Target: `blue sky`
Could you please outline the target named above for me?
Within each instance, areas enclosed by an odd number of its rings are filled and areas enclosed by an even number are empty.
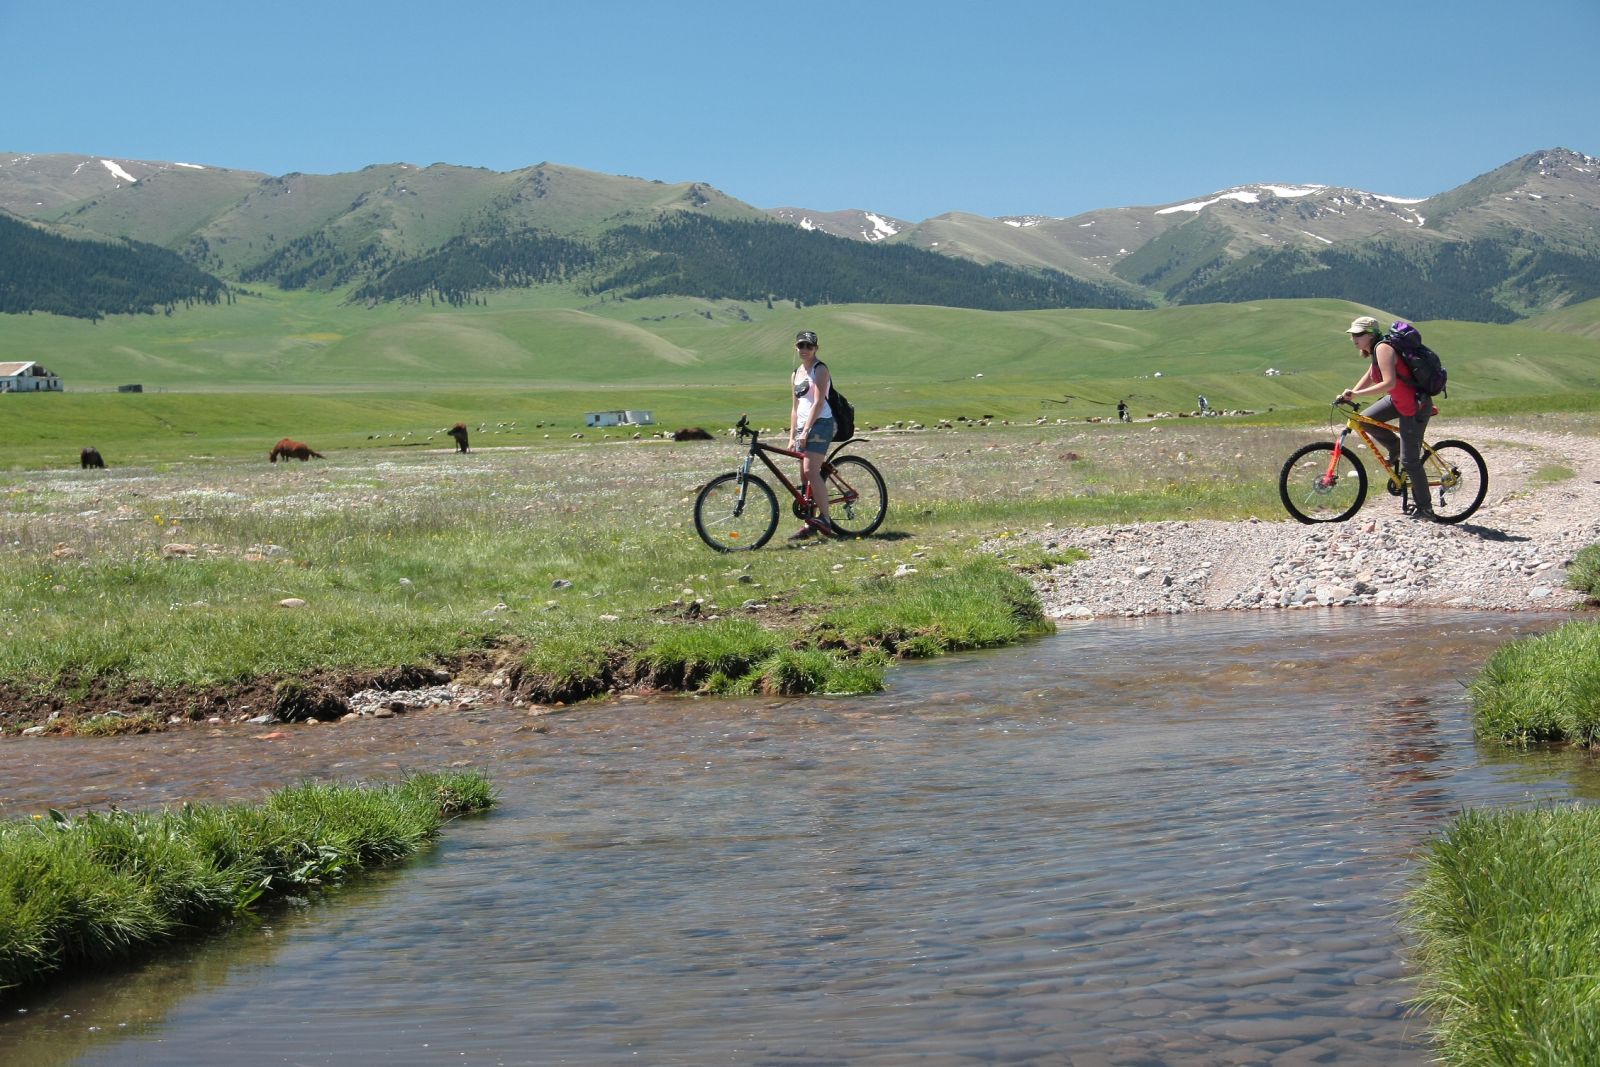
[[[702,180],[758,207],[864,208],[915,221],[947,211],[1066,216],[1101,207],[1174,202],[1244,182],[1332,183],[1398,196],[1431,196],[1532,150],[1561,146],[1600,156],[1600,97],[1594,74],[1600,0],[1300,3],[1025,2],[767,2],[586,0],[446,3],[275,0],[269,4],[0,0],[6,104],[0,115],[0,151],[74,153],[207,164],[270,172],[337,173],[380,162],[453,163],[507,171],[543,161],[670,181]]]

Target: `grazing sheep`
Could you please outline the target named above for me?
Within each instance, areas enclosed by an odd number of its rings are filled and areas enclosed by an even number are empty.
[[[90,446],[82,449],[80,455],[81,469],[105,469],[106,465],[101,455],[96,448]]]
[[[468,453],[468,429],[464,423],[458,422],[447,431],[448,435],[455,440],[458,453]]]
[[[673,441],[714,440],[713,435],[699,427],[686,427],[675,431],[672,435]]]
[[[282,457],[286,462],[290,459],[297,459],[304,462],[312,458],[325,458],[322,454],[315,451],[305,444],[288,438],[283,438],[275,445],[269,454],[269,461],[275,463]]]

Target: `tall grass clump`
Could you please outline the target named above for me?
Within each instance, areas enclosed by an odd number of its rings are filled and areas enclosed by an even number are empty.
[[[494,803],[492,787],[475,771],[415,775],[401,784],[373,787],[312,783],[281,790],[259,805],[203,805],[156,813],[106,812],[69,817],[53,810],[49,817],[0,823],[0,992],[105,962],[127,958],[174,938],[215,927],[241,912],[285,896],[338,885],[362,870],[406,858],[438,833],[445,818],[486,809]]]
[[[1477,734],[1483,738],[1516,743],[1573,742],[1591,746],[1600,734],[1600,623],[1574,621],[1548,633],[1512,642],[1495,651],[1470,686]]]
[[[1578,552],[1567,569],[1567,579],[1569,587],[1584,594],[1590,601],[1600,601],[1600,543],[1586,547]]]
[[[1418,1002],[1431,1012],[1438,1056],[1445,1064],[1593,1064],[1600,1049],[1600,879],[1595,878],[1600,808],[1566,808],[1523,811],[1465,812],[1429,850],[1420,882],[1407,898],[1407,920],[1418,939],[1422,981]]]
[[[824,616],[820,626],[825,633],[848,644],[875,646],[904,658],[926,658],[952,651],[1003,646],[1052,629],[1029,582],[992,557],[981,557],[963,563],[946,572],[881,578],[867,584],[862,594]]]

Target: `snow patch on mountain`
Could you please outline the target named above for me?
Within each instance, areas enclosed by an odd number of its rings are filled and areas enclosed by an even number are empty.
[[[1026,215],[1028,216],[1016,216],[1000,217],[999,221],[1014,228],[1030,228],[1045,222],[1058,221],[1058,219],[1052,216]]]
[[[1250,204],[1260,203],[1264,197],[1292,199],[1330,192],[1332,187],[1319,184],[1291,185],[1260,184],[1227,190],[1208,198],[1179,204],[1156,210],[1155,215],[1166,215],[1182,212],[1197,213],[1212,205],[1228,200]],[[1397,205],[1409,205],[1423,202],[1423,198],[1405,198],[1366,193],[1352,190],[1349,195],[1333,196],[1332,204],[1362,206],[1364,201],[1374,200]]]
[[[890,220],[882,216],[865,211],[864,216],[873,228],[863,231],[863,236],[867,241],[872,242],[894,236],[900,230]]]
[[[1261,195],[1252,190],[1242,189],[1228,191],[1206,200],[1194,201],[1157,210],[1156,215],[1164,215],[1185,212],[1197,213],[1207,207],[1225,200],[1232,200],[1247,203],[1258,203]]]
[[[130,174],[115,161],[107,159],[100,159],[99,162],[114,176],[131,184],[135,183],[139,180]]]

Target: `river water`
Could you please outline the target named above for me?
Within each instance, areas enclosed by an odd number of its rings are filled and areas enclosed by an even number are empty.
[[[287,728],[277,741],[237,729],[112,740],[15,741],[0,746],[0,817],[70,806],[250,797],[308,774],[372,779],[462,762],[487,769],[503,795],[493,814],[456,821],[418,862],[131,970],[5,1001],[0,1056],[4,1065],[499,1064],[1426,1064],[1423,1021],[1407,1013],[1406,941],[1396,915],[1420,852],[1461,808],[1600,797],[1600,768],[1582,752],[1508,753],[1473,741],[1464,685],[1496,646],[1561,620],[1527,615],[1311,610],[1091,622],[1025,646],[898,668],[878,697],[773,701],[631,700],[536,720],[515,709],[425,713],[399,720]]]

